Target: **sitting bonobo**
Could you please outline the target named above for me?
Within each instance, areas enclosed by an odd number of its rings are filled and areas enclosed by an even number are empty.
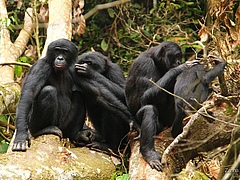
[[[112,62],[110,59],[99,52],[86,52],[79,56],[77,63],[75,64],[75,68],[76,72],[74,78],[75,82],[81,90],[84,95],[84,101],[86,102],[87,112],[89,118],[92,124],[96,130],[99,136],[95,136],[95,138],[92,143],[87,146],[107,151],[111,149],[116,152],[122,143],[128,133],[131,129],[131,126],[138,131],[139,125],[135,122],[133,117],[129,111],[126,105],[125,95],[124,92],[125,78],[121,69],[120,66]]]
[[[209,56],[209,59],[216,65],[211,70],[207,71],[205,69],[203,64],[199,64],[192,67],[182,72],[177,78],[177,80],[174,89],[174,94],[185,99],[187,102],[191,104],[191,106],[197,109],[199,108],[199,104],[205,101],[207,98],[210,92],[209,85],[216,77],[223,73],[224,69],[227,63],[218,57],[213,56]],[[181,99],[177,97],[175,97],[175,113],[176,113],[172,129],[172,136],[175,137],[182,132],[183,128],[182,121],[183,119],[186,115],[187,110],[191,110],[191,108]]]
[[[29,131],[33,137],[36,137],[45,134],[54,134],[59,136],[68,138],[72,141],[80,142],[84,138],[83,135],[82,130],[85,120],[86,110],[84,101],[81,93],[77,89],[71,75],[74,71],[74,64],[77,58],[78,48],[74,43],[66,39],[59,39],[50,43],[47,50],[46,56],[38,60],[30,69],[22,85],[21,96],[18,104],[16,118],[16,136],[14,140],[12,150],[15,151],[26,151],[26,142],[28,142],[28,146],[30,146],[30,138]]]

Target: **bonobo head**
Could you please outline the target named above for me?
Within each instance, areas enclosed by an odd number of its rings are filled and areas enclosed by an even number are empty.
[[[77,64],[90,66],[92,69],[100,73],[100,74],[104,74],[104,73],[107,69],[108,65],[108,61],[109,61],[107,57],[102,54],[98,52],[87,52],[78,57],[78,59]]]
[[[55,70],[59,71],[63,70],[67,68],[76,61],[78,52],[78,48],[75,44],[70,41],[66,39],[59,39],[50,43],[47,50],[46,57],[45,57],[48,63],[49,63],[53,66]]]
[[[175,67],[181,64],[182,56],[183,58],[183,53],[180,47],[177,43],[173,42],[168,42],[166,41],[155,47],[154,47],[152,51],[153,55],[152,57],[157,67],[161,67],[162,70],[167,71],[170,69]]]

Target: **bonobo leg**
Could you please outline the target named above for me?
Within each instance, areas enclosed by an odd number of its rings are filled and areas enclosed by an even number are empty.
[[[58,137],[62,137],[62,132],[58,127],[54,126],[56,124],[57,120],[58,109],[57,92],[55,87],[48,85],[50,86],[45,86],[41,91],[36,101],[33,105],[32,112],[29,118],[29,129],[31,133],[32,136],[35,137],[45,134],[54,134],[60,136]]]
[[[155,151],[154,142],[154,137],[157,133],[162,131],[163,130],[163,126],[159,123],[158,116],[158,112],[157,108],[152,105],[146,105],[139,110],[137,114],[137,118],[141,121],[141,127],[140,146],[140,151],[142,154],[144,159],[148,162],[151,167],[151,168],[155,169],[159,171],[162,169],[161,158],[162,157],[160,153]]]
[[[172,137],[176,138],[181,132],[182,134],[183,129],[182,120],[183,120],[185,116],[185,112],[183,111],[183,107],[180,107],[180,105],[176,103],[175,108],[175,116],[174,121],[172,127],[172,132],[171,130]]]

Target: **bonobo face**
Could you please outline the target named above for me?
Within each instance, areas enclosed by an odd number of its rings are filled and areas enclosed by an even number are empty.
[[[182,59],[183,55],[183,53],[180,47],[175,43],[173,44],[167,44],[165,47],[165,59],[166,67],[168,70],[172,68],[176,67],[181,64]]]
[[[183,55],[182,51],[180,47],[177,43],[173,42],[170,42],[166,41],[157,46],[152,49],[153,57],[154,60],[159,69],[161,69],[164,71],[168,71],[168,70],[177,66],[180,64],[181,64],[181,62]]]
[[[67,68],[67,59],[69,58],[68,55],[69,54],[68,49],[59,47],[55,47],[54,52],[55,57],[54,62],[54,66],[56,70],[63,70]]]
[[[82,54],[78,59],[78,63],[76,64],[79,64],[83,66],[88,66],[92,68],[94,70],[102,74],[105,70],[106,62],[106,57],[101,54],[102,53],[94,52],[89,52]]]
[[[49,63],[55,70],[60,71],[65,69],[69,67],[73,64],[74,64],[77,58],[78,51],[78,47],[73,43],[67,39],[62,38],[54,41],[49,44],[46,55],[45,59],[47,63]]]
[[[178,51],[167,53],[166,55],[168,60],[169,60],[171,68],[177,67],[177,66],[181,64],[182,58],[183,56],[182,51],[176,50]]]

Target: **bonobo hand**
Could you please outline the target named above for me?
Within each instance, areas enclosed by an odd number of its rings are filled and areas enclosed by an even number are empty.
[[[195,65],[200,64],[199,60],[193,60],[191,61],[187,61],[183,64],[185,64],[189,67],[191,67]]]
[[[140,138],[141,134],[141,130],[140,126],[135,120],[131,120],[129,125],[130,127],[130,132],[134,132],[132,131],[136,130],[138,134],[138,136],[134,138],[134,140],[138,140]]]
[[[93,74],[91,72],[92,68],[86,63],[81,63],[83,64],[75,64],[75,68],[78,74],[81,75],[88,75]]]
[[[31,140],[28,131],[27,133],[23,132],[18,132],[20,133],[16,133],[16,136],[14,142],[13,141],[12,151],[24,151],[22,152],[26,151],[26,140],[28,144],[28,146],[29,148],[31,144]]]
[[[175,69],[178,73],[178,74],[182,72],[180,71],[184,71],[184,70],[189,68],[200,63],[199,60],[194,60],[192,61],[187,61],[184,63],[174,68],[173,67],[173,72],[174,70]],[[169,72],[171,71],[170,69]]]
[[[213,55],[208,55],[208,60],[209,58],[210,62],[215,62],[213,63],[218,64],[223,61],[221,58]]]

